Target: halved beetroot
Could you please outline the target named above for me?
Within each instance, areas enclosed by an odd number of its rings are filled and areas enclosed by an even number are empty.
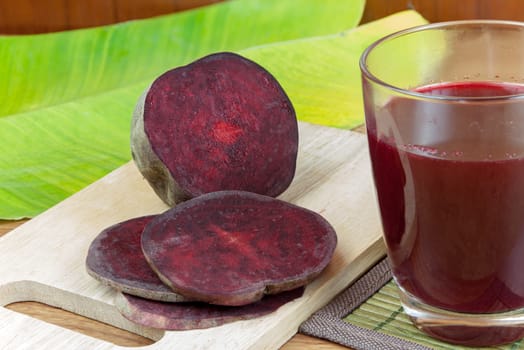
[[[154,217],[153,215],[131,219],[111,226],[102,231],[93,241],[89,248],[86,260],[86,270],[95,279],[120,291],[150,299],[165,301],[187,301],[188,299],[174,292],[161,281],[146,261],[141,249],[140,237],[144,228]]]
[[[179,202],[205,193],[222,190],[243,190],[275,197],[287,189],[294,177],[298,147],[298,127],[294,108],[281,86],[271,74],[256,63],[233,53],[224,52],[207,56],[188,65],[171,70],[158,77],[146,90],[138,101],[133,117],[131,132],[131,149],[136,165],[162,200],[171,206]]]
[[[121,293],[115,298],[115,304],[122,315],[131,321],[144,326],[168,330],[183,330],[208,328],[217,326],[239,320],[244,320],[262,316],[275,311],[283,305],[293,300],[302,296],[304,288],[298,288],[293,290],[265,297],[258,302],[243,306],[222,306],[196,302],[180,303],[170,303],[148,300]]]
[[[264,294],[273,294],[303,286],[317,276],[329,264],[337,242],[336,233],[329,223],[317,213],[274,198],[242,191],[221,191],[203,195],[178,205],[153,219],[144,229],[141,242],[145,257],[161,279],[175,291],[189,298],[210,303],[224,305],[244,305],[261,299]]]

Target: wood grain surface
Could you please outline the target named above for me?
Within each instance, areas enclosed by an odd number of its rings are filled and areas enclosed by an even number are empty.
[[[117,345],[129,347],[146,346],[154,343],[152,340],[107,324],[86,318],[82,316],[37,302],[21,302],[8,305],[8,309],[27,315],[43,321],[47,322],[93,337],[113,343]],[[309,349],[322,350],[348,350],[348,348],[338,344],[325,340],[301,334],[295,334],[287,343],[280,348],[283,350],[305,350]],[[3,228],[3,223],[0,223],[0,233]]]
[[[11,34],[23,34],[49,32],[97,26],[176,12],[222,1],[221,0],[65,0],[6,0],[0,2],[0,33]],[[501,1],[487,0],[463,0],[459,2],[451,0],[367,0],[362,22],[368,22],[407,9],[415,9],[431,22],[436,22],[450,20],[484,18],[524,21],[524,0],[505,0]]]
[[[151,17],[189,9],[222,1],[220,0],[84,0],[80,1],[76,0],[6,0],[0,2],[0,33],[9,34],[23,34],[51,32],[82,28],[105,25],[124,21]]]
[[[363,23],[380,18],[402,10],[413,9],[418,12],[430,22],[437,22],[454,20],[473,19],[491,19],[514,20],[520,21],[524,20],[524,1],[520,0],[504,0],[500,1],[488,0],[462,0],[460,1],[452,0],[366,0],[366,6],[363,18]]]

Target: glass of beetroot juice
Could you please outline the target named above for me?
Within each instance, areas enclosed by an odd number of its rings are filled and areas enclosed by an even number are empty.
[[[438,23],[409,29],[390,35],[372,44],[361,57],[366,124],[373,174],[388,256],[404,310],[416,326],[430,335],[449,342],[471,346],[485,346],[512,342],[524,337],[524,23],[482,20]]]

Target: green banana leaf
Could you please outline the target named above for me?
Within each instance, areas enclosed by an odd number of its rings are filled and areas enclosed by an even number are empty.
[[[160,17],[83,30],[28,36],[0,36],[0,155],[0,218],[11,219],[34,216],[129,160],[130,156],[128,137],[131,111],[139,93],[146,84],[168,69],[185,64],[208,53],[219,51],[236,51],[244,48],[273,42],[338,32],[357,25],[363,12],[365,0],[233,0],[197,9]]]
[[[166,16],[89,29],[39,35],[0,37],[0,96],[4,97],[0,107],[0,116],[6,116],[65,102],[118,88],[154,77],[173,67],[188,63],[198,57],[220,50],[234,51],[245,48],[285,40],[335,33],[356,26],[360,20],[366,0],[253,0],[232,0],[221,3]]]
[[[118,50],[105,43],[105,53],[97,53],[100,57],[92,58],[101,68],[90,68],[89,59],[79,66],[71,65],[73,72],[66,70],[59,74],[63,83],[53,83],[54,71],[47,76],[34,66],[34,75],[40,79],[48,79],[51,86],[49,95],[35,80],[35,87],[27,86],[27,91],[21,88],[29,97],[20,98],[22,107],[16,109],[16,103],[4,108],[5,116],[0,121],[0,217],[9,219],[34,216],[129,160],[129,131],[130,117],[138,96],[159,72],[134,72],[131,64],[120,67],[113,63],[113,55],[118,55]],[[396,30],[425,22],[420,16],[413,12],[407,12],[337,34],[259,46],[245,50],[235,49],[224,43],[211,50],[232,50],[251,58],[270,70],[280,80],[296,107],[299,119],[337,126],[348,127],[362,122],[363,116],[361,104],[358,59],[364,47],[379,37]],[[184,63],[206,53],[205,50],[179,59],[176,54],[163,60],[156,57],[165,55],[167,43],[162,42],[157,51],[149,48],[140,52],[150,58],[141,58],[145,65],[159,65],[165,70]],[[129,40],[143,32],[133,29],[133,25],[143,22],[133,22],[121,25],[135,34],[128,34]],[[84,50],[86,42],[69,52],[70,60],[75,57],[75,50]],[[162,27],[151,25],[158,37],[162,37]],[[63,33],[73,35],[86,35],[90,30]],[[85,72],[98,72],[98,78],[88,78]],[[96,28],[92,33],[97,35],[108,28]],[[56,99],[57,91],[70,96]],[[0,63],[5,50],[0,43]],[[122,38],[111,43],[117,46]],[[50,63],[45,61],[44,66],[50,68]],[[19,53],[27,54],[27,47]],[[275,7],[284,1],[275,1]],[[43,96],[34,99],[38,92]],[[57,41],[79,40],[75,38]],[[18,70],[23,75],[28,73]],[[212,45],[208,42],[201,45]]]
[[[327,36],[271,45],[243,50],[240,52],[245,56],[264,65],[280,82],[292,101],[300,120],[323,125],[341,128],[352,128],[363,123],[364,115],[360,85],[361,81],[359,63],[360,56],[368,45],[385,35],[408,27],[428,23],[418,13],[411,11],[404,11],[378,21],[362,25],[355,29]]]

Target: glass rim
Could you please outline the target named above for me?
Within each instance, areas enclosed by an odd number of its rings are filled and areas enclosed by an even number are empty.
[[[431,95],[399,87],[389,83],[379,78],[368,69],[367,64],[367,59],[371,52],[383,43],[407,35],[414,33],[431,30],[464,26],[479,25],[501,25],[509,27],[519,27],[524,29],[524,22],[506,20],[486,19],[474,19],[470,20],[462,20],[438,22],[414,26],[394,32],[380,38],[369,45],[360,56],[359,63],[360,70],[363,76],[375,83],[400,94],[419,99],[439,101],[461,102],[498,101],[505,101],[515,99],[524,99],[524,93],[510,94],[506,95],[474,97],[460,96]]]

